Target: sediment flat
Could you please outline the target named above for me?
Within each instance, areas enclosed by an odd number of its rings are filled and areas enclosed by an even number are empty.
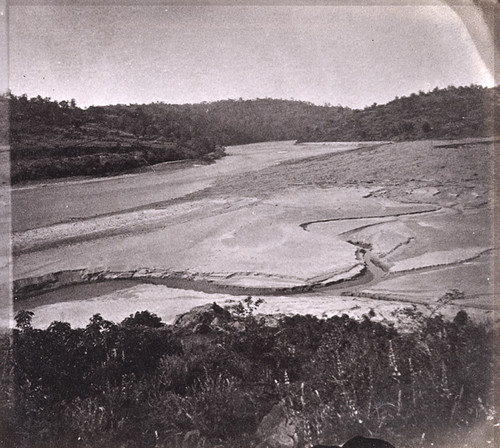
[[[147,283],[148,273],[163,272],[184,278],[183,287],[189,288],[189,281],[203,281],[224,296],[221,300],[232,300],[227,288],[237,288],[240,293],[272,292],[282,309],[318,310],[318,302],[340,301],[340,295],[355,297],[371,294],[370,307],[380,299],[399,301],[405,296],[417,303],[431,304],[453,288],[462,289],[466,300],[457,306],[492,310],[491,259],[493,240],[491,232],[490,186],[491,145],[487,143],[441,148],[442,142],[424,142],[296,145],[292,142],[274,142],[228,148],[228,156],[211,165],[194,166],[94,180],[67,181],[21,187],[13,191],[13,217],[14,281],[25,284],[57,272],[85,270],[88,274],[108,272],[119,273],[143,271],[134,281]],[[43,315],[57,314],[57,299],[34,307],[43,307]],[[116,315],[120,314],[115,300],[108,293],[97,302],[106,310],[106,301],[113,301]],[[458,282],[452,269],[460,269],[460,276],[469,280]],[[151,292],[146,288],[141,293],[145,305]],[[29,303],[20,295],[16,308]],[[211,294],[201,292],[204,300],[212,300]],[[97,298],[87,294],[85,300]]]

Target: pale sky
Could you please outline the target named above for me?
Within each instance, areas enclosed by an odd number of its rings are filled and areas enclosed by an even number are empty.
[[[329,103],[357,108],[376,103],[382,104],[398,96],[440,87],[476,84],[494,86],[493,75],[479,55],[465,27],[455,13],[446,6],[45,6],[14,5],[9,8],[9,87],[14,94],[40,95],[60,100],[75,98],[78,106],[156,102],[183,103],[243,98],[248,99],[268,97],[310,101],[319,104]]]

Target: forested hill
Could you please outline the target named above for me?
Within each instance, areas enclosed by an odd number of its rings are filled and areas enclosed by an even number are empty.
[[[436,89],[427,93],[421,92],[405,97],[397,98],[383,106],[375,104],[362,110],[346,110],[342,117],[332,114],[332,118],[311,128],[302,136],[302,140],[321,141],[397,140],[442,139],[489,136],[500,134],[500,126],[497,120],[496,129],[494,116],[500,116],[500,87],[488,88],[477,86],[468,87],[449,87],[445,89]]]
[[[487,136],[493,131],[493,110],[500,111],[500,88],[468,87],[449,87],[398,98],[384,105],[374,104],[359,111],[339,106],[319,106],[311,103],[289,100],[264,99],[248,100],[229,100],[207,103],[176,105],[164,104],[98,106],[80,110],[73,102],[58,102],[40,97],[29,99],[25,96],[10,96],[11,110],[11,142],[15,148],[30,145],[32,139],[36,139],[38,145],[48,139],[100,138],[109,140],[129,137],[135,139],[158,139],[162,141],[188,141],[194,139],[209,139],[224,145],[249,143],[258,141],[299,139],[308,140],[340,140],[413,139]]]
[[[155,140],[172,142],[181,141],[186,142],[193,139],[209,139],[223,145],[240,144],[262,141],[277,140],[292,140],[298,138],[314,126],[348,109],[337,107],[318,106],[310,103],[287,100],[264,99],[250,100],[227,100],[209,103],[174,105],[159,102],[145,105],[92,106],[86,109],[81,109],[67,102],[58,103],[49,99],[11,96],[11,141],[15,148],[30,144],[30,139],[34,137],[40,142],[40,137],[52,138],[58,129],[64,129],[64,135],[68,138],[100,137],[106,140],[125,138],[132,138],[138,140]]]
[[[163,104],[97,106],[81,109],[72,101],[54,101],[47,98],[10,95],[2,100],[10,102],[10,133],[13,181],[80,175],[101,175],[126,171],[147,164],[184,159],[212,159],[223,154],[221,146],[275,140],[326,141],[400,140],[479,137],[500,133],[500,126],[494,129],[494,112],[500,112],[500,87],[490,89],[477,86],[464,87],[450,87],[398,98],[384,105],[373,105],[361,110],[289,100],[264,99],[248,100],[229,100],[207,103],[177,105]]]

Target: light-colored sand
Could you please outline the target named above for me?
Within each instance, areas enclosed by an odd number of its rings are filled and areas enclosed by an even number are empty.
[[[275,287],[305,285],[312,279],[316,282],[341,280],[358,275],[364,265],[357,255],[358,247],[349,243],[339,234],[359,226],[359,221],[348,216],[380,216],[418,211],[422,207],[376,198],[366,197],[364,189],[295,187],[283,194],[279,193],[271,199],[245,198],[232,198],[198,201],[169,205],[162,209],[132,212],[87,220],[82,222],[60,224],[15,234],[15,246],[23,250],[16,258],[16,278],[24,278],[62,270],[92,268],[99,270],[124,271],[143,267],[184,271],[206,277],[212,276],[227,285]],[[314,219],[347,218],[347,222],[340,222],[338,230],[332,222],[324,231],[321,224],[312,226],[307,232],[299,225]],[[228,277],[222,281],[221,276]]]
[[[220,294],[208,294],[200,292],[175,289],[164,286],[144,284],[126,288],[86,300],[77,300],[39,306],[35,310],[33,325],[38,328],[46,328],[54,319],[68,322],[74,327],[83,327],[87,325],[91,316],[99,312],[105,319],[119,322],[137,311],[148,310],[160,316],[165,323],[173,323],[176,316],[187,311],[196,306],[215,302],[222,306],[230,306],[240,302],[242,298]],[[365,298],[343,297],[328,295],[307,294],[302,296],[288,296],[264,297],[264,303],[258,307],[257,314],[307,314],[319,317],[330,317],[336,315],[346,314],[354,318],[360,318],[372,308],[375,312],[373,320],[388,323],[393,323],[403,330],[415,324],[399,310],[412,306],[407,303],[396,301],[382,301]],[[418,305],[415,309],[428,315],[436,309],[448,318],[452,318],[460,308],[459,306],[446,306],[438,309],[439,303],[429,306]],[[477,321],[490,321],[493,317],[491,311],[479,310],[467,310],[471,317]]]
[[[242,174],[249,177],[255,171],[284,162],[325,154],[344,152],[363,145],[359,143],[319,146],[296,145],[292,142],[270,142],[231,147],[227,149],[228,155],[211,165],[204,165],[171,171],[156,167],[151,171],[139,174],[118,176],[109,178],[67,181],[12,188],[12,226],[14,232],[21,232],[30,229],[43,227],[73,219],[83,219],[111,213],[119,213],[135,208],[165,202],[203,189],[211,185],[221,177]]]
[[[487,206],[488,190],[484,183],[471,181],[488,156],[476,151],[470,165],[456,163],[457,152],[446,155],[450,162],[449,173],[428,164],[442,163],[427,142],[412,145],[405,143],[374,149],[351,150],[356,145],[293,145],[289,143],[270,143],[231,148],[230,155],[213,165],[91,182],[51,184],[45,188],[20,190],[14,193],[23,200],[16,204],[17,214],[28,203],[39,203],[50,210],[27,209],[28,224],[17,226],[15,236],[14,278],[21,279],[64,270],[85,269],[92,271],[128,271],[140,268],[172,270],[228,286],[252,288],[287,288],[349,279],[362,273],[364,261],[360,246],[369,251],[371,260],[384,269],[342,288],[350,293],[370,293],[431,303],[448,289],[465,285],[454,286],[452,275],[441,267],[456,264],[464,267],[463,278],[469,279],[468,304],[491,308],[490,285],[481,279],[491,277],[491,267],[487,262],[468,270],[467,262],[492,247],[490,210]],[[289,307],[308,307],[311,296],[303,295],[286,301]],[[464,185],[443,185],[439,178],[444,176]],[[436,267],[431,280],[419,270]],[[107,307],[108,298],[96,300],[96,309]],[[401,182],[400,187],[385,180],[386,174]],[[130,304],[138,305],[142,299],[133,300],[134,294],[127,296]],[[355,166],[364,176],[354,182]],[[326,292],[325,302],[341,293]],[[84,220],[67,220],[80,215],[86,216]],[[405,166],[406,162],[415,164],[412,171]],[[473,170],[458,175],[453,170]],[[386,166],[377,157],[388,157]],[[334,171],[341,165],[348,172]],[[51,209],[47,201],[51,196],[54,203]],[[486,275],[468,275],[479,270]],[[72,309],[70,305],[61,304],[61,309]],[[417,165],[428,171],[418,173]],[[187,192],[197,194],[182,197]]]
[[[55,224],[45,227],[32,229],[22,232],[14,232],[12,240],[13,244],[13,250],[17,252],[31,251],[35,248],[45,247],[65,240],[92,239],[103,233],[110,234],[129,233],[144,226],[152,227],[158,223],[163,223],[170,218],[195,212],[203,205],[198,202],[190,202],[182,204],[173,205],[165,209],[154,209],[126,212],[109,216],[92,218],[84,220],[76,220],[71,222]],[[206,209],[208,204],[204,204]]]
[[[17,258],[16,277],[21,278],[67,269],[94,268],[117,271],[142,267],[172,269],[207,275],[211,273],[228,275],[239,274],[233,277],[234,283],[240,284],[246,272],[248,280],[261,273],[260,280],[270,283],[274,278],[281,284],[288,278],[292,284],[307,282],[308,278],[324,275],[343,273],[358,265],[359,261],[356,256],[356,247],[337,238],[335,234],[320,235],[302,230],[293,209],[254,201],[236,201],[228,199],[224,204],[207,201],[191,206],[186,205],[184,214],[176,204],[172,213],[168,208],[163,211],[135,212],[126,216],[111,217],[111,223],[121,220],[125,234],[118,234],[120,227],[113,228],[104,217],[76,226],[74,232],[70,223],[28,232],[40,235],[38,239],[24,238],[25,244],[56,244],[63,238],[83,239],[75,244],[62,244],[42,250],[22,253]],[[310,191],[308,203],[314,204],[317,197],[328,193],[327,190]],[[96,232],[107,230],[107,234],[96,240]]]
[[[420,269],[430,267],[444,266],[472,260],[492,249],[484,247],[478,247],[476,248],[458,248],[446,251],[437,251],[431,252],[415,257],[396,262],[390,269],[390,273],[396,273]]]
[[[495,300],[492,273],[492,253],[486,253],[474,261],[435,268],[408,272],[395,276],[389,276],[383,281],[365,288],[359,288],[364,292],[383,295],[394,298],[403,298],[416,301],[432,301],[443,296],[448,290],[457,289],[464,292],[465,298],[456,303],[463,306],[482,307],[486,309],[495,309]]]

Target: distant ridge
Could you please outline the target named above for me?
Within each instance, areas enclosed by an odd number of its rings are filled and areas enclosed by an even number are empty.
[[[467,87],[449,87],[398,98],[384,105],[374,104],[361,110],[355,110],[341,106],[319,105],[301,101],[276,99],[228,100],[206,103],[175,105],[162,103],[102,106],[94,106],[84,109],[77,107],[74,101],[54,101],[49,98],[8,95],[3,97],[3,104],[10,102],[10,135],[13,181],[81,175],[100,175],[122,172],[139,167],[167,161],[190,159],[212,159],[223,155],[221,146],[280,140],[319,141],[366,141],[444,139],[491,136],[500,134],[500,125],[493,119],[500,114],[500,87],[490,88],[472,85]]]

